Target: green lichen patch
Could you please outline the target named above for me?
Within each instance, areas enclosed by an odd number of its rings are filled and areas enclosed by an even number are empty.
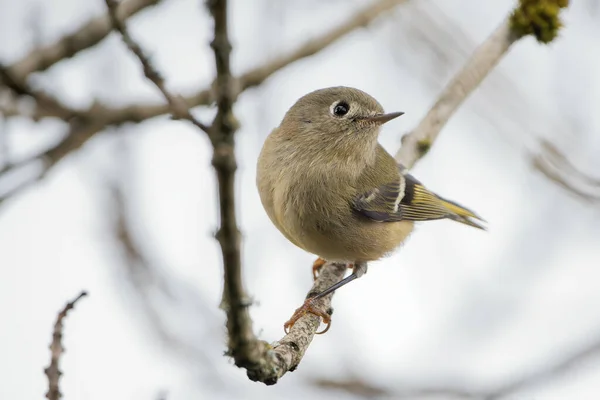
[[[520,36],[531,35],[535,36],[538,41],[542,43],[550,43],[558,34],[559,29],[563,26],[559,16],[561,8],[566,8],[569,4],[569,0],[519,0],[519,5],[513,12],[511,16],[511,26],[514,32]]]

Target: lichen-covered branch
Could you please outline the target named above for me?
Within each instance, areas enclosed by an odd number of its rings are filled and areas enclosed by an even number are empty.
[[[396,159],[409,169],[422,157],[426,154],[441,131],[450,118],[463,102],[479,85],[506,53],[510,46],[521,37],[512,31],[508,17],[502,23],[487,40],[478,47],[465,65],[443,90],[436,102],[414,130],[402,138],[402,145],[396,155]]]
[[[465,99],[477,88],[484,78],[488,75],[507,52],[513,43],[527,35],[533,35],[540,43],[548,43],[557,36],[558,31],[562,24],[559,18],[560,9],[568,6],[568,0],[519,0],[519,4],[515,9],[500,25],[487,40],[478,47],[465,65],[443,90],[434,105],[416,128],[402,138],[402,145],[396,155],[396,159],[406,167],[411,168],[430,148],[442,129]]]
[[[59,383],[60,377],[62,374],[59,367],[60,358],[64,352],[64,348],[62,344],[63,326],[63,320],[71,309],[73,309],[78,300],[87,295],[87,292],[83,291],[74,299],[66,304],[64,308],[58,314],[53,330],[52,341],[50,346],[51,354],[50,364],[44,371],[48,379],[49,387],[46,396],[48,400],[59,400],[61,396]]]
[[[321,322],[320,317],[308,313],[302,317],[291,327],[290,332],[278,341],[270,345],[263,341],[259,362],[254,363],[247,371],[249,379],[271,385],[277,383],[280,378],[289,371],[294,371],[300,363],[312,340]],[[341,280],[349,268],[344,264],[332,264],[324,265],[318,277],[307,296],[321,292]],[[318,305],[320,309],[327,310],[330,315],[333,311],[331,305],[332,294],[320,300]]]

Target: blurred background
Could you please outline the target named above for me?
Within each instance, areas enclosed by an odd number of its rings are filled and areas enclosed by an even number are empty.
[[[64,139],[69,127],[58,118],[31,118],[36,106],[28,98],[19,99],[0,86],[0,400],[42,399],[48,387],[43,369],[49,364],[51,332],[58,310],[84,288],[90,293],[65,320],[61,388],[65,399],[93,400],[204,399],[354,399],[358,398],[421,399],[485,398],[490,394],[512,399],[596,399],[600,394],[600,113],[599,1],[578,0],[563,13],[564,28],[557,39],[545,47],[529,37],[518,42],[445,127],[430,153],[411,171],[431,189],[478,212],[490,223],[488,233],[445,221],[424,223],[394,256],[372,264],[367,276],[335,294],[332,329],[315,338],[298,369],[271,388],[251,381],[223,353],[226,348],[225,314],[219,308],[222,289],[222,262],[215,236],[218,212],[215,175],[210,164],[212,150],[205,134],[184,121],[172,121],[167,115],[104,128],[37,178],[46,167],[36,156]],[[258,337],[272,342],[284,335],[282,326],[312,286],[311,266],[314,258],[286,241],[266,217],[255,188],[255,164],[264,139],[296,99],[313,89],[338,85],[357,87],[376,97],[387,111],[403,110],[407,115],[385,126],[380,141],[393,154],[400,145],[400,138],[420,121],[451,77],[515,6],[514,0],[425,0],[400,2],[365,28],[357,28],[318,53],[286,66],[240,96],[233,110],[241,124],[237,136],[237,209],[242,236],[245,285],[256,304],[250,309]],[[232,0],[229,4],[233,70],[236,75],[266,64],[343,23],[376,0],[322,1]],[[200,0],[162,0],[129,18],[130,32],[150,56],[172,90],[188,95],[210,86],[215,70],[210,42],[214,23]],[[69,107],[87,109],[97,102],[116,109],[133,104],[162,104],[164,100],[114,32],[98,44],[29,77],[30,86],[49,92]],[[10,66],[37,48],[54,43],[106,11],[103,0],[0,0],[0,64]],[[193,113],[208,124],[216,110],[211,106],[194,108]]]

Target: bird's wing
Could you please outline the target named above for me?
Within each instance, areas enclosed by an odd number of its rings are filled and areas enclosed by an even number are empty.
[[[482,219],[471,211],[453,202],[443,199],[430,191],[407,171],[402,165],[398,164],[399,174],[396,180],[372,189],[356,197],[353,206],[356,211],[374,221],[381,222],[395,222],[403,220],[410,221],[424,221],[448,218],[479,228],[483,228],[478,224],[470,220],[469,218]]]
[[[402,177],[399,175],[397,180],[391,182],[372,189],[355,197],[352,206],[357,212],[370,219],[377,222],[389,222],[398,221],[402,219],[399,207],[399,203],[401,199],[403,190],[402,191],[403,182]]]

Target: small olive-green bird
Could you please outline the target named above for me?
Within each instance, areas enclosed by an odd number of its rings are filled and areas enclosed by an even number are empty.
[[[300,317],[308,312],[321,316],[329,329],[330,316],[317,307],[315,301],[367,272],[367,262],[379,259],[391,253],[410,235],[415,221],[427,221],[448,218],[477,228],[484,229],[476,220],[484,221],[473,212],[430,191],[411,175],[377,142],[381,125],[403,114],[402,112],[386,113],[375,99],[363,91],[347,87],[333,87],[315,91],[303,96],[289,109],[279,127],[275,128],[267,138],[260,154],[257,169],[257,185],[262,203],[270,219],[283,235],[295,245],[320,257],[315,263],[316,269],[326,261],[346,263],[352,265],[353,273],[333,286],[307,300],[284,326],[287,331]]]

